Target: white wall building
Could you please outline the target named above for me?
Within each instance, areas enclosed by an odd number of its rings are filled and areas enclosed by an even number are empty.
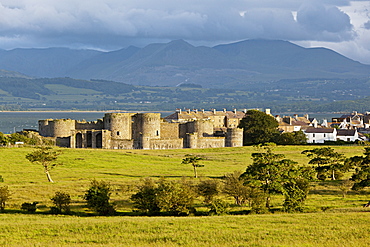
[[[362,140],[362,139],[357,131],[357,129],[338,129],[338,130],[334,128],[308,128],[305,132],[307,139],[307,143],[323,143],[326,141],[336,141],[340,140],[345,141],[354,142],[357,140]]]
[[[326,141],[336,141],[337,139],[337,131],[336,129],[326,128],[308,128],[305,132],[307,139],[307,143],[323,143]]]

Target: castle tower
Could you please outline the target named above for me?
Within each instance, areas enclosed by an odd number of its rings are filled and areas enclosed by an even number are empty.
[[[145,149],[149,149],[150,147],[150,140],[153,139],[160,139],[160,113],[139,113],[135,115],[134,120],[134,132],[133,130],[135,140],[138,140],[137,148]]]
[[[103,119],[104,125],[104,129],[111,131],[111,137],[114,139],[132,139],[132,116],[135,114],[129,113],[106,113]]]
[[[48,137],[68,137],[71,135],[71,131],[75,130],[75,120],[67,119],[58,119],[52,120],[54,119],[49,119],[47,120],[40,120],[39,123],[39,131],[40,135]]]
[[[243,145],[243,129],[239,128],[228,128],[227,130],[225,142],[226,142],[225,145],[227,147],[242,147]]]
[[[39,129],[38,127],[39,133],[40,135],[46,137],[52,137],[51,131],[49,123],[49,121],[53,121],[51,119],[48,119],[44,120],[40,120],[38,121]]]
[[[209,120],[195,120],[197,121],[190,122],[188,123],[187,132],[190,133],[196,133],[199,137],[212,136],[214,131],[213,130],[213,123]]]

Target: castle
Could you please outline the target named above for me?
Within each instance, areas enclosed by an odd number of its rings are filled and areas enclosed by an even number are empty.
[[[59,147],[80,148],[128,149],[166,149],[199,148],[236,147],[242,146],[243,138],[243,131],[237,127],[240,120],[245,114],[235,110],[231,112],[225,111],[187,111],[182,113],[179,109],[177,112],[163,119],[160,117],[160,113],[106,113],[103,118],[91,122],[68,119],[53,119],[39,120],[39,132],[41,136],[54,138]],[[187,114],[183,116],[180,114]]]

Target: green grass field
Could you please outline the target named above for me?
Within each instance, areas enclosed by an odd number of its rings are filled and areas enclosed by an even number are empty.
[[[88,188],[92,179],[109,181],[113,188],[112,201],[116,204],[118,212],[122,215],[128,214],[133,210],[129,198],[135,185],[144,177],[176,179],[187,177],[194,181],[211,178],[220,179],[223,175],[237,170],[242,172],[252,162],[250,154],[258,150],[254,147],[207,149],[156,150],[118,150],[62,149],[63,153],[59,158],[64,164],[50,171],[55,184],[48,183],[41,166],[35,165],[26,160],[25,155],[33,150],[30,146],[21,148],[0,148],[0,174],[5,180],[0,186],[8,186],[12,194],[7,204],[5,213],[0,215],[0,246],[7,246],[128,246],[365,246],[370,240],[370,229],[368,225],[370,218],[370,210],[361,206],[370,200],[369,190],[358,192],[350,191],[344,199],[336,181],[313,182],[305,207],[306,214],[288,214],[278,213],[266,215],[251,215],[207,217],[138,217],[121,216],[111,217],[63,216],[45,215],[52,203],[50,199],[56,191],[64,191],[70,194],[73,202],[71,209],[79,215],[86,215],[90,213],[81,197]],[[277,146],[273,152],[285,154],[287,158],[297,161],[301,165],[307,165],[308,158],[301,154],[302,150],[313,148],[309,146]],[[199,179],[194,179],[191,165],[182,165],[181,161],[186,154],[195,154],[205,158],[202,162],[205,166],[198,169]],[[341,146],[333,148],[348,157],[363,154],[363,146]],[[20,211],[20,205],[25,202],[39,201],[38,214],[25,214]],[[273,196],[272,203],[275,208],[281,208],[282,196]],[[231,207],[232,212],[247,210],[248,207]],[[198,200],[199,210],[206,210]],[[221,196],[232,204],[232,198]],[[346,179],[352,174],[348,172]]]

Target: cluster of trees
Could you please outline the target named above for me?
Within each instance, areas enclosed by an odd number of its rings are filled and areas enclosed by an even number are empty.
[[[278,128],[278,123],[273,116],[267,114],[258,110],[248,110],[244,118],[240,121],[239,128],[243,128],[244,132],[244,145],[254,145],[264,143],[272,142],[277,144],[286,145],[297,145],[306,144],[307,140],[305,134],[301,131],[290,133],[280,133],[277,128]]]
[[[48,145],[52,144],[52,142],[43,138],[35,132],[31,131],[20,131],[22,132],[13,133],[8,135],[1,132],[0,133],[0,146],[13,145],[16,143],[20,142],[24,144],[31,145],[35,145],[48,144]]]

